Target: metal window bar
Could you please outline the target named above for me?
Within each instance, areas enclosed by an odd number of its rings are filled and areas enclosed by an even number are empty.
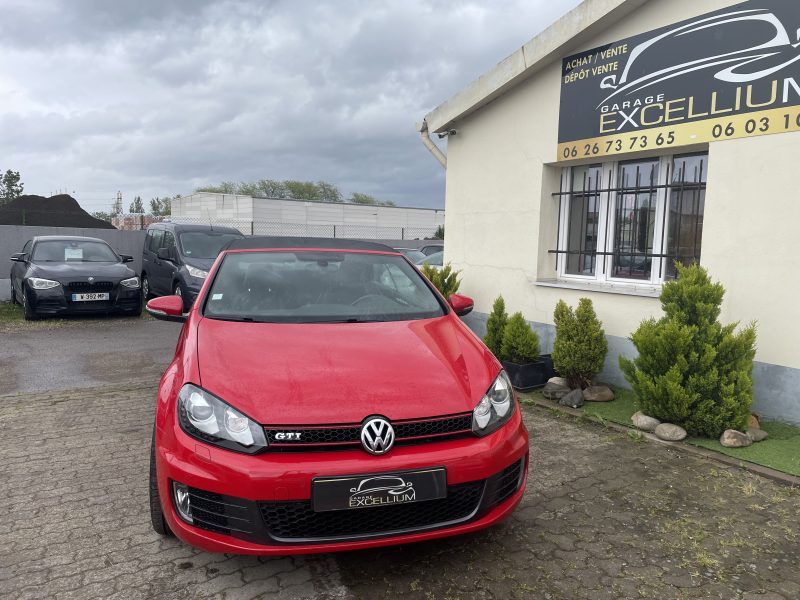
[[[657,184],[653,169],[646,185],[642,185],[640,167],[637,165],[635,185],[628,185],[628,176],[622,172],[621,182],[611,186],[613,172],[609,170],[608,187],[602,187],[598,176],[595,189],[587,191],[585,183],[582,192],[574,193],[571,178],[565,187],[563,178],[560,191],[551,195],[559,200],[559,224],[557,238],[557,249],[548,251],[549,254],[567,257],[578,254],[580,262],[586,254],[591,254],[594,264],[602,264],[601,274],[606,274],[606,258],[610,256],[612,273],[619,257],[626,257],[630,260],[628,275],[632,275],[633,259],[641,258],[645,260],[660,259],[659,278],[669,277],[668,268],[670,260],[681,262],[699,262],[701,245],[702,217],[700,205],[707,183],[703,179],[705,161],[701,160],[699,165],[695,166],[692,181],[687,181],[685,174],[685,162],[679,172],[678,181],[673,181],[671,168],[667,167],[666,184]],[[567,197],[567,221],[570,215],[569,202],[571,198],[583,196],[600,198],[602,194],[608,194],[606,205],[606,244],[608,244],[611,224],[611,193],[616,194],[615,225],[619,224],[623,209],[624,196],[634,196],[633,222],[628,231],[616,236],[611,252],[598,250],[596,237],[594,252],[587,252],[588,248],[582,247],[577,250],[561,250],[561,229],[562,213],[561,198]],[[650,228],[656,226],[652,219],[660,217],[652,214],[653,201],[660,190],[666,190],[662,220],[661,251],[656,253],[654,243],[649,241],[642,251],[634,249],[634,238],[639,226],[638,195],[647,194],[647,229],[645,239],[649,238]],[[691,202],[693,222],[692,246],[689,252],[684,252],[680,237],[682,231],[684,210],[686,202]],[[667,212],[672,209],[674,199],[675,214],[674,220],[667,221]],[[674,231],[674,241],[670,243],[670,230]],[[569,222],[565,233],[569,237]]]

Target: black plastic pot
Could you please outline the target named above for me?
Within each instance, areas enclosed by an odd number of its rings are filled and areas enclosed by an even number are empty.
[[[536,362],[524,364],[518,364],[507,361],[502,361],[503,366],[509,376],[513,387],[519,391],[529,391],[545,385],[549,379],[557,375],[554,369],[551,355],[541,355]]]

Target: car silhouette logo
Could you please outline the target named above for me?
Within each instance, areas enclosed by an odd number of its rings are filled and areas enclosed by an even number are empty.
[[[661,82],[704,69],[719,68],[713,78],[729,83],[743,83],[755,81],[769,76],[800,60],[800,29],[795,29],[792,36],[777,16],[767,9],[734,11],[700,19],[678,26],[637,45],[632,51],[619,79],[614,74],[601,80],[600,88],[615,90],[599,104],[598,108],[620,94],[629,95]],[[751,28],[764,27],[766,37],[738,50],[699,56],[694,60],[677,63],[671,61],[670,43],[689,44],[687,36],[697,33],[705,37],[720,35],[729,27],[741,27],[743,24]],[[647,72],[640,76],[631,78],[632,72],[641,72],[644,67]],[[733,36],[739,29],[728,32]],[[704,43],[703,47],[714,47]]]
[[[394,476],[379,476],[362,480],[357,487],[349,489],[354,496],[361,495],[369,495],[377,493],[385,492],[390,495],[397,496],[410,493],[414,494],[413,483],[405,481],[402,477]]]

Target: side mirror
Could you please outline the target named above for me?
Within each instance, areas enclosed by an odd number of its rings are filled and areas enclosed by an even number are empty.
[[[146,305],[146,309],[149,314],[155,318],[160,320],[176,322],[186,322],[186,317],[183,313],[183,300],[180,296],[174,295],[155,298],[149,301]]]
[[[157,251],[157,257],[162,260],[172,260],[172,257],[170,252],[168,248],[159,248]]]
[[[120,255],[121,258],[123,263],[129,263],[134,261],[133,256],[129,255],[125,255],[124,254]]]
[[[474,305],[473,299],[459,294],[452,294],[449,298],[449,302],[457,316],[464,316],[472,312]]]
[[[26,253],[16,253],[11,255],[10,260],[13,262],[27,262],[27,257]]]

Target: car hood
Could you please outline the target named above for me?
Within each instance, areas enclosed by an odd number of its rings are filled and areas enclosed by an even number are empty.
[[[378,414],[393,420],[430,417],[471,411],[489,387],[500,368],[493,356],[462,323],[449,315],[441,318],[414,321],[348,324],[290,324],[242,323],[203,319],[198,324],[198,364],[202,386],[262,424],[279,425],[359,423],[369,416]]]
[[[33,263],[27,275],[60,281],[63,283],[75,279],[83,279],[91,276],[102,280],[116,280],[135,276],[134,271],[124,264],[117,262],[93,262],[79,263]]]

